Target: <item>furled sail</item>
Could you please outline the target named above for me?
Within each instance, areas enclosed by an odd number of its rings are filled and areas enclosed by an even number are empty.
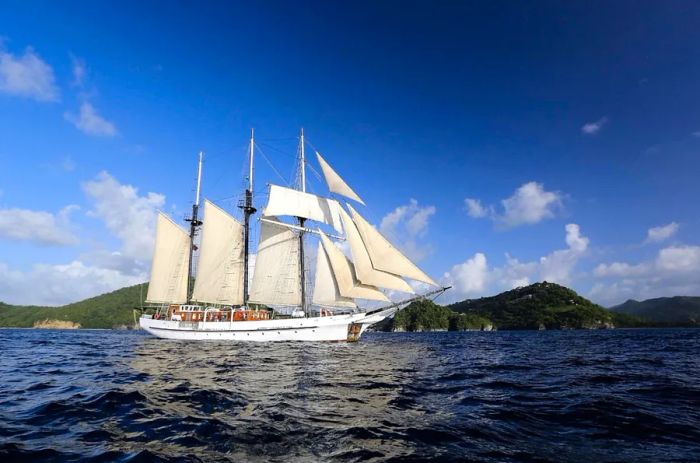
[[[251,302],[274,305],[301,305],[299,254],[299,239],[297,234],[286,228],[261,221],[260,226],[260,237],[249,299]],[[268,219],[276,220],[275,216]]]
[[[264,214],[266,216],[289,216],[302,217],[331,225],[337,231],[342,233],[342,226],[339,214],[340,205],[335,200],[324,198],[311,194],[275,185],[271,185],[269,199]]]
[[[174,222],[165,214],[159,211],[157,220],[156,233],[156,238],[152,263],[151,274],[146,301],[150,303],[171,303],[178,304],[187,302],[187,291],[190,238],[187,232]]]
[[[321,242],[318,243],[315,280],[312,303],[322,306],[341,307],[355,308],[356,306],[353,299],[341,296],[338,287],[337,283],[331,269],[329,260]]]
[[[243,248],[243,225],[223,210],[206,199],[204,205],[204,220],[201,247],[192,299],[199,302],[238,305],[243,304],[243,267],[244,263]]]
[[[316,152],[317,158],[322,170],[330,191],[344,196],[354,200],[364,205],[363,201],[324,159],[320,153]]]
[[[335,277],[340,295],[344,297],[376,300],[390,302],[386,295],[373,286],[361,284],[356,277],[354,267],[341,250],[336,247],[324,233],[319,230],[323,246],[331,265],[332,272]]]
[[[374,269],[366,247],[355,225],[349,215],[341,207],[340,212],[347,239],[349,243],[356,273],[359,281],[364,284],[385,288],[392,289],[413,294],[414,292],[410,285],[400,277],[394,274]]]
[[[437,283],[422,271],[405,256],[399,251],[368,222],[348,204],[350,210],[354,221],[365,245],[371,260],[373,267],[378,270],[391,273],[437,286]]]

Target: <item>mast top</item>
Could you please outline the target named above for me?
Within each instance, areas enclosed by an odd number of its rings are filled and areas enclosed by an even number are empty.
[[[201,183],[202,167],[204,152],[200,150],[199,155],[198,168],[197,183],[196,192],[195,205],[199,207],[200,201]]]
[[[248,189],[252,194],[253,188],[253,181],[254,159],[254,128],[251,128],[251,134],[249,154],[249,174],[248,178],[249,182]]]

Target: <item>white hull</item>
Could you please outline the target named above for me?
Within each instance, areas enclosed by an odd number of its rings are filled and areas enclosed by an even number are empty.
[[[139,318],[140,326],[149,333],[160,338],[180,340],[202,340],[256,342],[287,341],[339,341],[352,342],[357,341],[369,325],[380,321],[396,312],[397,308],[391,308],[371,315],[364,313],[336,315],[322,317],[220,322],[216,321],[196,322],[169,320],[161,320],[144,317]]]

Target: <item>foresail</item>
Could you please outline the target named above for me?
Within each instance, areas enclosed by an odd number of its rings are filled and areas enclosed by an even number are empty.
[[[322,170],[330,191],[354,200],[364,205],[363,201],[349,186],[329,164],[325,160],[320,153],[316,152],[317,158]]]
[[[172,303],[177,304],[187,302],[187,291],[190,238],[187,232],[179,226],[163,213],[159,211],[157,220],[156,237],[152,262],[151,274],[146,301],[150,303]]]
[[[368,285],[361,284],[356,277],[354,267],[341,250],[337,248],[323,232],[319,231],[324,249],[329,259],[332,271],[335,277],[340,295],[344,297],[374,300],[390,302],[387,296],[375,287]]]
[[[288,216],[301,217],[328,224],[337,231],[342,233],[342,225],[339,213],[340,205],[334,200],[320,197],[315,195],[276,185],[271,185],[269,199],[264,214],[266,216]]]
[[[192,296],[192,300],[199,302],[215,304],[238,305],[243,304],[243,267],[244,263],[243,234],[243,225],[223,210],[206,199],[204,205],[204,217],[196,280]]]
[[[297,234],[286,228],[261,221],[260,226],[260,236],[249,300],[256,303],[275,305],[301,305],[299,253],[299,239]],[[267,217],[275,221],[277,217]]]
[[[319,240],[317,252],[316,269],[314,288],[312,302],[317,305],[323,306],[355,308],[356,306],[353,299],[341,296],[339,292],[337,283],[331,269],[330,262],[321,242]]]
[[[348,204],[350,210],[354,221],[365,245],[372,263],[373,268],[437,286],[439,285],[422,271],[398,250],[356,211]]]
[[[414,292],[410,285],[400,277],[394,274],[374,269],[370,257],[370,256],[357,228],[355,224],[347,213],[341,207],[340,212],[347,239],[349,243],[358,280],[362,283],[379,287],[396,290],[413,294]]]

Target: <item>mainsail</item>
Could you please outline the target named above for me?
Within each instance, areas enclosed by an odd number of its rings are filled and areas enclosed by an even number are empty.
[[[243,304],[243,267],[244,263],[243,248],[243,225],[223,210],[209,201],[205,199],[204,210],[204,221],[199,259],[197,269],[197,275],[192,296],[192,300],[205,303],[238,305]]]
[[[296,190],[275,185],[271,185],[268,203],[264,212],[264,216],[291,216],[309,219],[331,225],[337,232],[342,232],[342,226],[339,211],[340,207],[336,200],[324,198],[311,194]]]
[[[399,251],[368,222],[348,204],[350,210],[354,221],[365,245],[374,268],[382,271],[391,273],[437,286],[439,285],[422,271],[405,256]]]
[[[298,235],[290,230],[280,226],[260,221],[260,238],[256,257],[254,274],[249,298],[250,302],[274,305],[301,305],[301,300],[299,262],[299,248]],[[268,219],[276,220],[275,216]]]
[[[354,267],[341,250],[337,248],[323,232],[319,230],[324,250],[329,259],[333,274],[338,285],[338,289],[341,296],[352,298],[366,299],[390,302],[389,298],[383,293],[373,286],[361,284],[356,277]]]
[[[370,256],[357,228],[348,214],[340,207],[340,211],[347,239],[349,243],[358,280],[364,284],[371,285],[383,288],[392,289],[413,294],[414,292],[410,285],[400,277],[394,274],[374,269],[370,257]]]
[[[188,266],[190,243],[190,238],[186,232],[166,215],[159,211],[156,229],[156,239],[153,256],[151,274],[146,301],[150,303],[187,303]]]
[[[338,307],[355,308],[356,306],[353,299],[341,296],[339,291],[337,282],[332,272],[329,260],[321,242],[319,242],[317,252],[316,269],[314,289],[312,302],[317,305],[323,306]]]
[[[316,152],[317,158],[322,170],[330,191],[344,196],[354,200],[364,205],[365,204],[362,200],[339,175],[325,160],[320,153]]]

